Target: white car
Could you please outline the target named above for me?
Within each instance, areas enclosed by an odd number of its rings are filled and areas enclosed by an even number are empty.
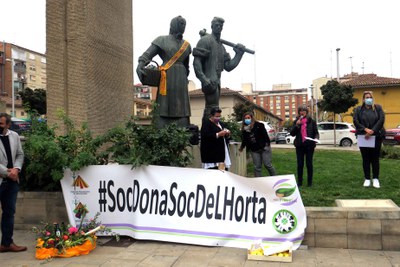
[[[293,144],[294,142],[295,136],[291,136],[289,132],[286,137],[286,143],[289,144]]]
[[[262,123],[263,123],[265,127],[268,134],[269,138],[271,142],[275,141],[276,137],[276,131],[273,127],[269,122],[262,121],[258,121]]]
[[[357,143],[357,139],[355,134],[356,132],[355,128],[352,124],[344,122],[335,122],[336,130],[336,144],[344,147],[348,147],[353,145]],[[334,144],[334,122],[321,122],[317,124],[320,137],[319,139],[322,144]]]
[[[270,141],[273,142],[276,140],[276,132],[272,125],[268,122],[262,121],[257,121],[259,122],[263,124],[264,124],[266,130],[268,134]],[[242,123],[241,120],[240,122],[238,122],[241,128]]]

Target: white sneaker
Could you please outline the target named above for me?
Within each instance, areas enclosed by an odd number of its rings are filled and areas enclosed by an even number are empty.
[[[373,187],[376,188],[380,188],[380,184],[379,179],[375,178],[373,180]]]
[[[371,180],[369,179],[365,179],[363,186],[365,187],[369,187],[371,184]]]

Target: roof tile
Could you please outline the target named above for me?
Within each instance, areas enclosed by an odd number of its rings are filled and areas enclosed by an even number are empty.
[[[395,86],[400,86],[400,79],[398,78],[381,77],[376,75],[377,74],[363,74],[354,73],[346,75],[342,78],[341,79],[341,83],[344,85],[350,85],[355,88],[360,87],[374,87]]]

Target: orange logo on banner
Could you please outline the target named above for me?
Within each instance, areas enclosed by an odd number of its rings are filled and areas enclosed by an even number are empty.
[[[78,176],[73,183],[72,186],[76,186],[82,188],[80,189],[87,188],[89,187],[87,183],[84,181],[82,177],[78,175]]]

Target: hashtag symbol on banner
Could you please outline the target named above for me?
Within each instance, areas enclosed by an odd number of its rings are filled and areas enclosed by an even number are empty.
[[[99,190],[98,188],[99,196],[100,212],[105,212],[106,210],[106,202],[107,204],[106,195],[107,190],[106,187],[106,181],[100,181]]]

